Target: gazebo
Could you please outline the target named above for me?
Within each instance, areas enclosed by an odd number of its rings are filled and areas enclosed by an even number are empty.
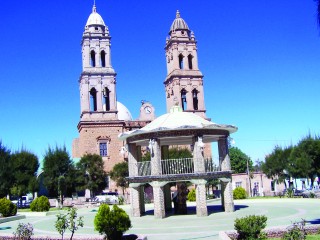
[[[128,178],[130,191],[131,209],[132,216],[139,217],[145,212],[144,199],[144,185],[148,183],[153,187],[154,203],[154,214],[156,218],[165,218],[167,210],[172,210],[170,183],[174,182],[178,183],[189,181],[196,185],[196,210],[197,216],[207,216],[208,214],[206,199],[206,190],[205,185],[208,179],[219,179],[221,184],[221,202],[223,207],[226,212],[230,212],[234,211],[231,177],[232,172],[228,152],[228,138],[230,134],[237,131],[237,127],[230,125],[220,125],[207,120],[193,113],[183,112],[179,106],[174,106],[169,113],[162,115],[144,127],[139,129],[119,134],[119,139],[126,142],[126,148],[128,152],[129,178]],[[192,151],[193,157],[180,159],[168,159],[169,146],[179,146],[183,145]],[[218,142],[219,161],[219,165],[216,167],[211,158],[205,159],[203,151],[205,146],[209,146],[213,142]],[[178,188],[178,213],[186,214],[186,191],[184,184],[177,184]],[[142,161],[141,147],[148,147],[151,157],[151,161]]]

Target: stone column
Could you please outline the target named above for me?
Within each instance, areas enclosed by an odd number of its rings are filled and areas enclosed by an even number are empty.
[[[140,213],[143,214],[145,213],[145,209],[144,194],[144,187],[142,184],[140,187],[140,192],[139,190],[140,196],[139,194],[140,209]]]
[[[131,211],[131,216],[136,217],[140,217],[141,215],[141,207],[140,190],[141,192],[140,184],[138,183],[130,183],[129,185],[130,189],[130,193]]]
[[[151,155],[151,175],[162,175],[161,160],[161,153],[160,144],[160,140],[151,139],[151,150],[150,148]]]
[[[231,165],[229,155],[227,139],[226,137],[224,137],[218,140],[219,159],[219,163],[221,171],[227,171],[231,170]]]
[[[97,111],[103,111],[103,102],[102,104],[103,100],[102,102],[103,95],[101,82],[101,78],[99,78],[98,82],[101,84],[97,85],[97,94],[96,98],[97,102]]]
[[[172,211],[172,202],[171,197],[170,184],[166,184],[164,187],[164,195],[165,207],[165,211],[170,212]]]
[[[195,173],[204,173],[205,171],[205,162],[203,152],[203,148],[204,146],[199,145],[199,138],[203,138],[197,136],[193,138],[193,143],[194,147],[193,152],[194,172]]]
[[[232,184],[231,179],[226,179],[228,178],[221,180],[222,188],[223,203],[224,211],[227,212],[233,212],[234,210],[234,204],[233,197]]]
[[[225,185],[221,179],[220,181],[221,191],[220,189],[221,193],[220,195],[221,197],[221,205],[223,210],[225,211],[224,202],[224,197]]]
[[[128,158],[129,176],[131,177],[138,176],[138,160],[137,162],[138,154],[136,144],[134,144],[130,143],[129,145],[128,143]]]
[[[155,218],[164,218],[165,216],[165,212],[164,197],[164,193],[163,186],[168,182],[162,182],[154,181],[149,184],[153,187],[154,203],[154,214]]]
[[[197,216],[200,217],[207,216],[208,214],[207,205],[206,194],[206,190],[205,183],[206,185],[206,180],[202,179],[198,179],[196,180],[192,180],[191,182],[195,184],[196,184],[196,208]]]

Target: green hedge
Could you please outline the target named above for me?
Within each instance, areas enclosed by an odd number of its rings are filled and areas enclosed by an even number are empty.
[[[7,217],[16,215],[17,211],[17,206],[14,204],[9,200],[5,198],[1,198],[3,199],[0,199],[0,215],[3,217]]]
[[[249,216],[241,218],[236,218],[234,226],[238,234],[238,240],[250,240],[263,239],[267,239],[266,235],[262,230],[266,227],[267,217],[262,215],[263,216],[250,215]]]
[[[235,200],[240,199],[245,199],[247,198],[247,194],[245,189],[241,187],[236,187],[233,191],[233,197]]]
[[[197,201],[196,200],[196,193],[195,189],[193,189],[188,193],[187,197],[188,201],[193,202]]]
[[[30,206],[31,211],[36,212],[42,212],[49,211],[50,207],[50,204],[48,198],[44,196],[40,196],[42,197],[39,197],[33,200]]]

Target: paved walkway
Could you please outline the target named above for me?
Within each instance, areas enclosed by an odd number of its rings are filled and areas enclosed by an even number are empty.
[[[219,231],[230,230],[234,230],[234,219],[250,215],[266,215],[268,218],[267,227],[289,226],[293,221],[307,220],[311,224],[320,223],[320,199],[306,199],[300,198],[298,199],[255,199],[235,201],[236,211],[231,213],[222,212],[220,204],[220,200],[214,200],[208,201],[209,217],[197,217],[195,214],[195,207],[193,203],[188,203],[188,215],[170,215],[164,219],[155,219],[153,215],[153,204],[146,204],[146,215],[140,218],[130,218],[133,226],[126,234],[134,233],[147,236],[149,240],[167,240],[176,239],[183,240],[206,239],[214,240],[219,238]],[[56,215],[43,217],[27,217],[26,219],[0,224],[0,235],[11,234],[15,231],[19,222],[32,223],[35,229],[35,235],[59,237],[54,227]],[[93,220],[98,208],[79,209],[78,214],[84,216],[85,225],[76,232],[74,237],[78,236],[91,238],[99,236],[93,226]],[[129,213],[130,207],[129,205],[120,206]]]

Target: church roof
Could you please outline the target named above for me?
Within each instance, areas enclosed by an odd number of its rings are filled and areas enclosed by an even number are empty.
[[[186,30],[190,31],[188,26],[184,19],[181,18],[179,10],[177,10],[176,15],[176,17],[172,24],[170,28],[169,35],[172,31],[181,30]]]
[[[179,130],[202,129],[207,129],[224,130],[230,133],[235,133],[238,129],[236,126],[230,125],[217,124],[207,120],[193,113],[184,112],[180,111],[178,106],[176,106],[171,109],[171,112],[160,116],[150,123],[141,129],[137,129],[132,131],[122,133],[118,136],[122,141],[129,137],[140,134],[156,132],[164,131]]]
[[[93,25],[101,25],[105,26],[105,24],[101,16],[96,11],[96,5],[94,5],[92,9],[92,12],[89,17],[87,21],[86,26]]]

